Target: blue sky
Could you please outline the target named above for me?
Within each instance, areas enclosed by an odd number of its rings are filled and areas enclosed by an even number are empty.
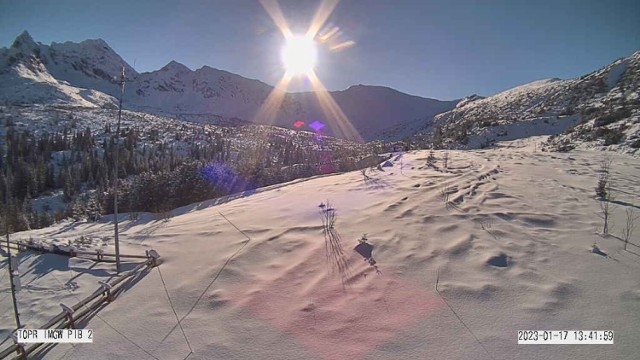
[[[342,0],[327,21],[341,28],[342,39],[355,41],[356,45],[336,54],[320,49],[317,74],[329,90],[341,90],[356,84],[388,86],[410,94],[441,99],[451,99],[473,94],[489,95],[531,81],[550,77],[571,78],[587,73],[640,49],[640,0],[595,1],[591,0],[454,0],[444,1],[416,0]],[[274,85],[283,74],[279,55],[283,39],[278,30],[257,0],[171,1],[158,0],[102,1],[68,1],[0,0],[0,46],[9,46],[19,33],[27,29],[35,40],[47,44],[51,42],[80,41],[89,38],[102,38],[131,65],[140,72],[157,70],[173,59],[195,70],[204,65],[229,71]],[[305,31],[319,4],[317,0],[280,0],[280,5],[293,30]],[[304,90],[304,83],[295,83],[293,90]]]

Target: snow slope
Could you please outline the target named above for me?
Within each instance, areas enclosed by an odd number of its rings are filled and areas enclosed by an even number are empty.
[[[357,172],[321,177],[260,189],[254,193],[205,202],[174,210],[169,221],[155,220],[152,214],[143,214],[134,222],[123,218],[121,240],[123,253],[140,253],[152,248],[161,253],[163,264],[145,275],[85,325],[97,334],[93,344],[55,346],[45,356],[54,359],[184,359],[193,349],[189,359],[637,359],[640,329],[640,247],[623,251],[618,235],[625,207],[638,207],[640,160],[613,153],[612,176],[620,208],[614,213],[615,236],[602,237],[596,233],[601,225],[594,193],[600,154],[581,150],[568,154],[538,152],[532,143],[519,140],[481,151],[450,151],[449,169],[442,170],[442,152],[436,152],[437,169],[426,167],[427,152],[401,154],[390,159],[392,166],[369,171],[370,181]],[[96,281],[113,276],[113,266],[22,253],[19,264],[25,289],[18,296],[27,326],[38,326],[59,310],[57,302],[71,303],[96,288]],[[517,346],[517,329],[614,329],[615,345]],[[112,224],[106,223],[62,223],[50,228],[16,234],[12,238],[64,242],[85,236],[85,247],[112,249]],[[338,216],[335,228],[342,242],[349,271],[343,275],[347,285],[343,288],[340,273],[327,263],[319,204],[329,199]],[[11,304],[6,295],[7,279],[3,276],[4,297],[0,302],[0,321],[4,336],[12,325]],[[355,250],[362,233],[366,233],[377,269]],[[506,267],[491,266],[489,260],[504,254]],[[607,257],[590,252],[595,241]],[[449,192],[447,207],[441,192]],[[183,336],[175,318],[182,319]],[[640,245],[638,234],[631,241]]]
[[[635,152],[640,146],[640,142],[635,142],[640,136],[639,128],[632,124],[638,124],[640,117],[640,50],[631,55],[618,60],[598,70],[575,79],[564,80],[556,79],[539,80],[510,89],[486,98],[473,97],[460,101],[454,109],[434,116],[432,132],[437,127],[441,127],[444,135],[443,142],[451,147],[464,148],[476,148],[481,144],[502,139],[489,135],[493,132],[500,133],[507,127],[513,128],[512,138],[527,134],[517,124],[530,122],[540,119],[555,119],[559,122],[574,121],[570,125],[584,125],[576,129],[581,136],[563,136],[560,140],[571,142],[576,147],[584,144],[602,146],[603,133],[594,132],[598,126],[593,126],[594,122],[613,115],[616,119],[610,127],[618,129],[623,135],[619,142],[621,149],[626,152]],[[552,129],[545,125],[543,130],[538,134],[559,135],[572,127],[563,126]],[[492,131],[496,127],[501,127],[496,131]]]

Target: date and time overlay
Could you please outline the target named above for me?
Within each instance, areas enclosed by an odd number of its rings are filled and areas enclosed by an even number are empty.
[[[561,344],[571,345],[580,344],[614,344],[614,330],[517,330],[517,340],[518,344],[548,345]],[[19,329],[15,334],[18,343],[92,343],[94,334],[93,330],[83,329]]]

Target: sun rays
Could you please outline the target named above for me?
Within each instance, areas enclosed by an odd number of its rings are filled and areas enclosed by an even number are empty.
[[[274,124],[281,105],[292,78],[297,75],[305,76],[309,81],[325,116],[325,121],[333,130],[336,136],[360,142],[362,138],[351,122],[317,76],[313,68],[315,64],[306,59],[304,63],[296,63],[288,64],[285,56],[283,56],[286,70],[281,79],[268,96],[256,115],[256,119],[259,123],[269,125]],[[302,35],[296,35],[292,33],[277,0],[259,0],[262,6],[272,19],[281,32],[288,44],[297,37],[313,41],[317,37],[320,44],[326,45],[329,51],[335,52],[355,45],[354,41],[346,41],[338,42],[334,41],[340,33],[340,28],[332,26],[321,34],[320,33],[327,20],[340,0],[323,0],[317,10],[306,33]]]
[[[293,36],[292,32],[289,28],[285,18],[281,10],[277,0],[260,0],[260,2],[264,9],[265,9],[276,25],[280,30],[285,38],[288,39]]]
[[[292,74],[285,73],[278,83],[269,94],[267,98],[256,114],[253,122],[266,125],[271,125],[274,121],[286,93],[283,89],[286,89],[292,78]]]
[[[307,37],[314,38],[318,33],[339,2],[339,0],[323,0],[317,10],[306,34]]]
[[[314,92],[327,119],[333,122],[330,124],[334,126],[334,131],[338,131],[342,137],[351,140],[361,142],[362,138],[340,107],[329,93],[313,71],[308,74],[308,77],[314,90]]]

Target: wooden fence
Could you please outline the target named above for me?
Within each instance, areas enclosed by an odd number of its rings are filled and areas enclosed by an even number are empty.
[[[86,251],[76,250],[72,247],[59,246],[50,244],[46,245],[38,243],[32,241],[28,242],[22,241],[9,241],[9,248],[19,252],[28,250],[43,253],[51,253],[71,257],[75,257],[100,262],[115,263],[115,254],[110,253],[106,253],[101,250],[91,251]],[[120,254],[120,259],[137,259],[136,262],[148,258],[144,255],[132,255]],[[6,248],[6,241],[2,241],[0,244],[0,248]]]
[[[84,320],[89,315],[106,303],[111,302],[124,288],[132,277],[144,269],[158,266],[160,257],[155,250],[147,250],[145,255],[119,255],[126,258],[146,259],[131,270],[120,275],[109,282],[99,282],[100,287],[91,294],[77,303],[70,307],[60,304],[63,310],[46,323],[38,327],[38,329],[59,329],[74,328],[76,322]],[[24,344],[18,344],[14,336],[14,344],[0,352],[0,359],[4,359],[14,354],[14,359],[27,359],[29,355],[34,353],[44,343]],[[78,255],[87,254],[96,255],[96,252],[77,252]],[[103,254],[100,256],[116,256],[111,254]]]

